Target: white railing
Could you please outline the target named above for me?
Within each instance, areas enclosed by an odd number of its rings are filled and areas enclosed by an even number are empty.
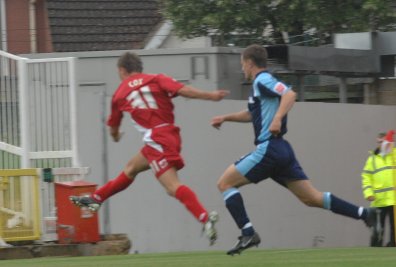
[[[36,167],[40,168],[55,167],[79,167],[76,122],[76,93],[75,58],[27,59],[0,51],[0,168],[25,168]]]

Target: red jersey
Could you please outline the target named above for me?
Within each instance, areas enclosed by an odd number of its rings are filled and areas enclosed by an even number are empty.
[[[171,100],[184,85],[170,77],[160,74],[155,75],[140,73],[131,76],[122,81],[118,88],[113,95],[111,106],[111,113],[106,124],[113,127],[120,126],[123,115],[123,112],[128,112],[133,120],[138,131],[145,133],[150,129],[163,125],[174,123],[174,113],[173,115],[174,106]]]

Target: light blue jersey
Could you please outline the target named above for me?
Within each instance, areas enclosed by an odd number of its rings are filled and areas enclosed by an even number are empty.
[[[298,162],[291,145],[281,137],[288,131],[286,126],[287,120],[286,115],[282,120],[281,130],[280,134],[275,137],[270,133],[269,128],[274,116],[278,109],[282,95],[291,90],[291,87],[279,81],[269,73],[265,71],[257,74],[253,84],[249,98],[248,109],[251,114],[255,133],[255,142],[256,146],[255,150],[235,162],[236,169],[251,182],[257,183],[270,177],[277,182],[285,186],[289,180],[303,180],[308,179]]]
[[[255,145],[260,144],[267,140],[269,140],[272,136],[269,130],[270,125],[278,109],[281,96],[291,89],[291,87],[279,81],[267,71],[264,71],[257,74],[250,93],[248,104],[248,109],[252,116],[252,120],[255,134]],[[287,131],[286,122],[287,124],[287,115],[282,120],[281,132],[279,136],[283,136]]]

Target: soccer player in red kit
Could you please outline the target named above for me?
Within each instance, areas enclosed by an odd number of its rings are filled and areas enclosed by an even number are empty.
[[[142,73],[143,67],[141,60],[137,54],[127,52],[120,57],[117,64],[119,76],[122,81],[118,88],[113,95],[111,106],[111,113],[106,124],[110,127],[110,133],[114,141],[118,142],[121,137],[120,126],[124,113],[129,113],[135,126],[143,135],[144,146],[138,153],[129,160],[124,169],[117,177],[96,190],[91,196],[71,196],[70,200],[79,207],[87,207],[93,211],[97,211],[103,202],[111,196],[127,188],[134,180],[138,174],[151,168],[158,180],[165,189],[169,195],[178,199],[197,220],[203,224],[203,230],[212,245],[218,237],[214,225],[218,218],[218,214],[214,211],[210,213],[203,207],[196,195],[188,186],[181,183],[176,172],[185,166],[181,154],[181,144],[180,129],[174,123],[174,118],[172,98],[179,95],[184,97],[216,101],[221,101],[229,92],[222,89],[210,92],[200,90],[183,84],[163,74],[148,74]]]

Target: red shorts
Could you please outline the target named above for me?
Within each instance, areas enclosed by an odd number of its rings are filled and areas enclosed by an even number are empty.
[[[181,150],[181,144],[180,129],[173,125],[167,125],[151,129],[147,132],[144,137],[145,146],[141,150],[141,152],[148,161],[152,170],[157,178],[161,176],[164,172],[173,167],[178,170],[184,167],[184,161],[180,154]]]

